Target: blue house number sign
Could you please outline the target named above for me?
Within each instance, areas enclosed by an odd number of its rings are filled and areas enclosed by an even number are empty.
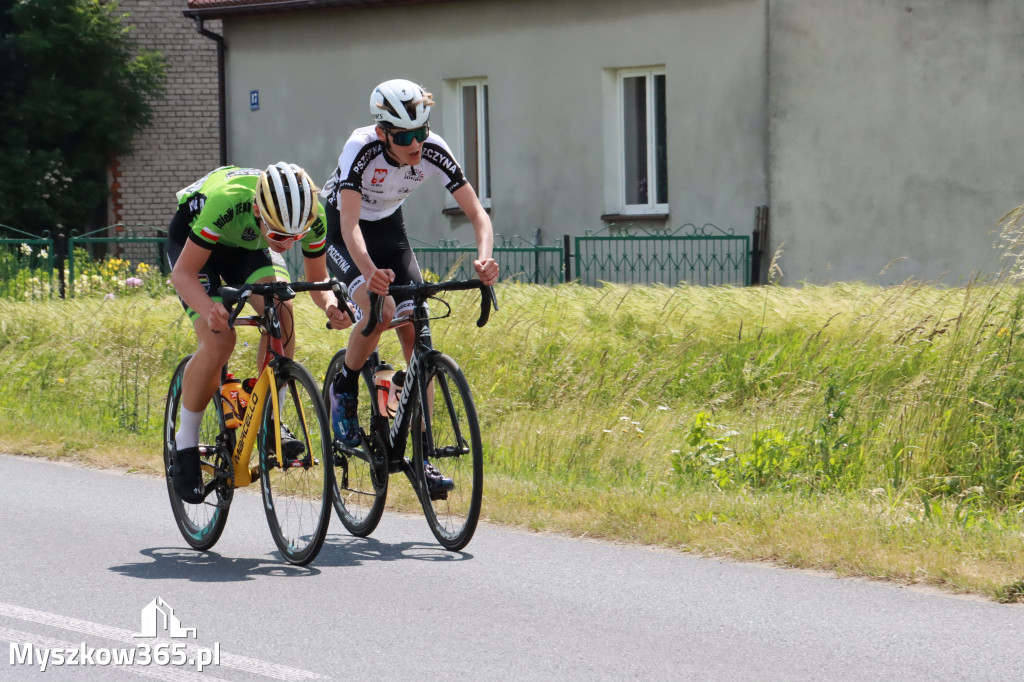
[[[249,94],[250,100],[250,111],[258,111],[260,106],[259,103],[259,90],[251,90]]]

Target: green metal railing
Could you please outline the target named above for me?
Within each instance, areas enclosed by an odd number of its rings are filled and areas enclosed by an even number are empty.
[[[76,283],[76,249],[84,249],[91,254],[101,253],[107,257],[118,257],[127,259],[134,263],[145,263],[166,273],[169,267],[165,253],[167,229],[141,224],[133,226],[115,224],[79,235],[74,229],[67,241],[67,270],[68,296],[74,296]],[[111,246],[115,247],[112,253]]]
[[[495,244],[492,250],[493,256],[500,266],[500,280],[547,285],[564,282],[563,247],[535,245],[518,236],[507,239],[501,235],[495,235]],[[456,241],[443,242],[436,247],[412,239],[415,254],[421,270],[429,271],[441,279],[455,278],[462,279],[477,276],[472,264],[478,254],[475,244],[462,245]]]
[[[758,230],[751,236],[737,235],[708,223],[698,227],[690,223],[671,232],[614,224],[597,233],[576,237],[565,236],[561,245],[541,245],[539,229],[532,242],[518,236],[495,235],[494,256],[501,268],[501,280],[548,285],[574,280],[595,287],[602,282],[677,285],[748,285],[759,276],[754,271]],[[117,264],[136,271],[142,262],[166,275],[168,266],[165,251],[166,229],[145,225],[127,226],[119,224],[68,237],[35,236],[0,224],[0,296],[36,298],[73,296],[77,285],[85,293],[92,290],[88,282],[78,281],[88,268],[92,279],[101,279],[92,271]],[[412,247],[422,270],[441,278],[465,278],[474,276],[472,265],[477,253],[475,245],[449,241],[434,245],[412,240]],[[293,248],[284,255],[293,277],[303,278],[302,253]],[[119,281],[131,276],[130,272],[114,278]],[[116,258],[129,263],[111,263]]]
[[[35,300],[54,298],[59,296],[58,287],[59,279],[55,275],[54,267],[55,257],[54,240],[49,236],[49,232],[44,232],[42,236],[34,235],[0,223],[0,297]]]
[[[595,286],[602,282],[677,285],[683,283],[697,285],[750,285],[752,256],[751,237],[732,234],[711,224],[698,227],[692,224],[685,225],[672,232],[639,228],[635,226],[623,227],[612,224],[600,233],[575,238],[575,276],[583,284]]]

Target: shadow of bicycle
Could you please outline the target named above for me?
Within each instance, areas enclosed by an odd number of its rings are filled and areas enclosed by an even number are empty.
[[[130,577],[148,580],[185,580],[198,583],[223,583],[253,580],[260,576],[299,577],[320,575],[320,571],[314,566],[299,567],[286,563],[276,554],[261,559],[226,557],[211,551],[202,552],[174,547],[158,547],[139,550],[141,554],[150,560],[109,567],[110,571]]]
[[[318,557],[314,563],[321,566],[352,566],[375,562],[408,561],[439,562],[454,562],[472,559],[473,555],[467,552],[450,552],[436,544],[417,542],[385,543],[373,538],[362,538],[350,536],[339,536],[329,535]]]
[[[471,560],[474,556],[466,552],[450,552],[435,544],[418,542],[384,543],[372,538],[361,538],[346,536],[329,536],[317,558],[308,566],[295,566],[287,563],[276,553],[260,558],[225,557],[213,551],[201,552],[178,547],[158,547],[139,550],[149,560],[109,567],[110,571],[129,577],[146,580],[183,580],[196,583],[226,583],[253,580],[261,576],[294,578],[315,576],[321,573],[320,567],[351,567],[373,562],[407,561],[448,562]]]

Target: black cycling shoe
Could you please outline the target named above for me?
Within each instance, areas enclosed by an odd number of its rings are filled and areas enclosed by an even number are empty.
[[[428,491],[429,495],[432,500],[440,500],[447,499],[447,493],[455,488],[453,480],[446,477],[435,467],[429,462],[424,462],[424,472],[427,483]]]
[[[282,425],[281,430],[281,448],[283,456],[287,460],[292,460],[301,459],[305,453],[305,444],[301,441],[295,438],[287,426]]]
[[[205,487],[203,483],[198,446],[176,450],[174,457],[174,464],[172,468],[172,486],[175,492],[182,501],[191,504],[198,504],[203,502],[205,497]]]

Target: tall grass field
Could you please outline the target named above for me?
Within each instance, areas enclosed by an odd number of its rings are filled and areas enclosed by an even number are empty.
[[[919,284],[883,288],[865,285],[739,288],[499,285],[500,310],[482,330],[475,326],[479,302],[470,292],[448,295],[454,314],[433,324],[435,345],[460,363],[474,392],[485,441],[484,519],[525,528],[654,545],[704,554],[926,585],[1008,601],[1024,597],[1024,349],[1024,289],[1004,282],[949,288]],[[194,334],[174,296],[162,294],[4,304],[0,309],[0,350],[6,360],[0,378],[0,445],[5,451],[46,456],[161,475],[162,422],[166,385],[177,360],[194,349]],[[305,295],[296,300],[299,359],[320,378],[349,333],[324,330],[323,315]],[[253,372],[256,331],[241,329],[233,370],[244,377]],[[381,348],[386,357],[398,360],[398,342],[389,334]]]

